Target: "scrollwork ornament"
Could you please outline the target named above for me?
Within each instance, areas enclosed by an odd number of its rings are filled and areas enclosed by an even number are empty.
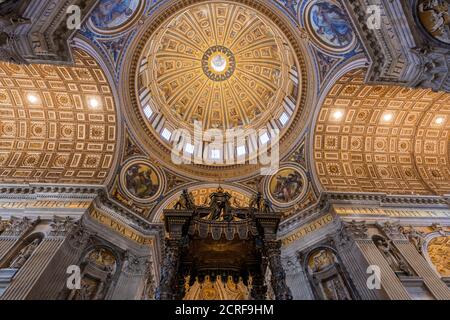
[[[442,225],[438,223],[433,223],[431,226],[432,230],[435,232],[439,233],[441,236],[445,236],[446,234],[446,233]]]

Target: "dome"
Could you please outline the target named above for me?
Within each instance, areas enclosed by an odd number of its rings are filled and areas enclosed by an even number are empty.
[[[293,78],[291,74],[295,74],[297,69],[294,57],[286,39],[273,23],[256,11],[238,4],[226,3],[203,3],[191,7],[177,14],[159,29],[150,40],[142,55],[143,67],[139,74],[139,92],[147,91],[151,99],[147,102],[155,113],[161,113],[173,128],[180,126],[191,130],[195,121],[201,122],[203,129],[229,129],[238,127],[251,128],[263,128],[277,114],[285,99],[291,99],[295,102],[298,80]]]
[[[157,154],[166,154],[165,164],[170,165],[167,161],[175,146],[184,160],[200,155],[203,161],[187,162],[198,167],[212,166],[235,167],[236,163],[228,159],[246,158],[237,165],[247,165],[260,155],[261,145],[271,146],[281,141],[300,112],[303,88],[304,76],[298,50],[286,31],[268,15],[257,9],[235,1],[201,2],[173,11],[170,15],[166,13],[156,26],[149,26],[150,31],[143,35],[137,50],[134,84],[134,92],[140,124],[153,142],[152,149],[158,148]],[[231,131],[238,140],[230,145],[227,136]],[[221,135],[221,145],[212,147],[211,142],[216,142],[216,135]]]

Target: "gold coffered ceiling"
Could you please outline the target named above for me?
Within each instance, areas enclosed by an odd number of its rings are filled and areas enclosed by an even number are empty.
[[[429,90],[412,89],[395,86],[373,86],[364,84],[365,70],[356,70],[345,75],[333,86],[325,100],[319,114],[315,129],[314,146],[314,155],[316,170],[322,186],[329,191],[378,192],[384,192],[392,194],[450,194],[450,160],[449,156],[450,134],[450,94],[433,92]]]
[[[110,86],[101,68],[91,56],[77,49],[74,53],[75,64],[73,67],[44,65],[31,65],[23,66],[0,63],[0,182],[31,183],[103,184],[112,167],[117,138],[116,111]]]
[[[194,121],[202,121],[204,129],[213,128],[226,129],[241,126],[257,128],[264,127],[270,119],[277,116],[283,105],[283,100],[290,95],[294,101],[298,94],[289,72],[296,69],[296,64],[287,41],[281,32],[264,16],[249,8],[233,3],[219,3],[211,2],[193,6],[176,15],[150,40],[144,54],[144,59],[147,66],[140,76],[140,85],[149,89],[153,107],[155,112],[161,112],[175,129],[180,125],[190,130]],[[215,71],[211,64],[219,54],[219,68]]]

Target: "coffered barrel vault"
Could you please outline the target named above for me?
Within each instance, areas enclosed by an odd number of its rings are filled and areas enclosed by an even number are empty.
[[[384,192],[394,194],[448,194],[450,190],[450,160],[449,156],[450,134],[450,95],[446,93],[436,93],[429,90],[407,88],[396,86],[377,86],[364,84],[365,69],[359,69],[348,73],[338,80],[326,96],[315,124],[314,149],[315,167],[321,184],[328,191]]]
[[[0,63],[0,181],[4,183],[53,183],[76,184],[103,184],[111,169],[116,148],[117,132],[117,119],[113,93],[105,75],[98,63],[84,51],[74,50],[75,66],[27,65]]]

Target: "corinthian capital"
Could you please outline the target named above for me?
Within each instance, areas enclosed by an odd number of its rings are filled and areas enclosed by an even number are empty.
[[[6,224],[6,227],[2,235],[7,236],[20,236],[36,223],[40,220],[39,219],[35,220],[34,221],[27,217],[22,218],[12,217],[11,218]]]
[[[368,232],[367,234],[368,229],[367,225],[365,221],[357,221],[353,220],[350,222],[343,222],[343,230],[344,236],[352,238],[356,240],[360,240],[367,239],[368,237]]]
[[[379,223],[378,226],[389,239],[394,240],[406,240],[406,238],[402,232],[401,231],[401,227],[398,222],[392,222],[388,221],[382,224]]]
[[[55,216],[51,224],[50,225],[51,227],[50,236],[57,236],[62,237],[60,236],[65,236],[71,231],[75,224],[75,223],[74,219],[68,216],[63,218]]]

